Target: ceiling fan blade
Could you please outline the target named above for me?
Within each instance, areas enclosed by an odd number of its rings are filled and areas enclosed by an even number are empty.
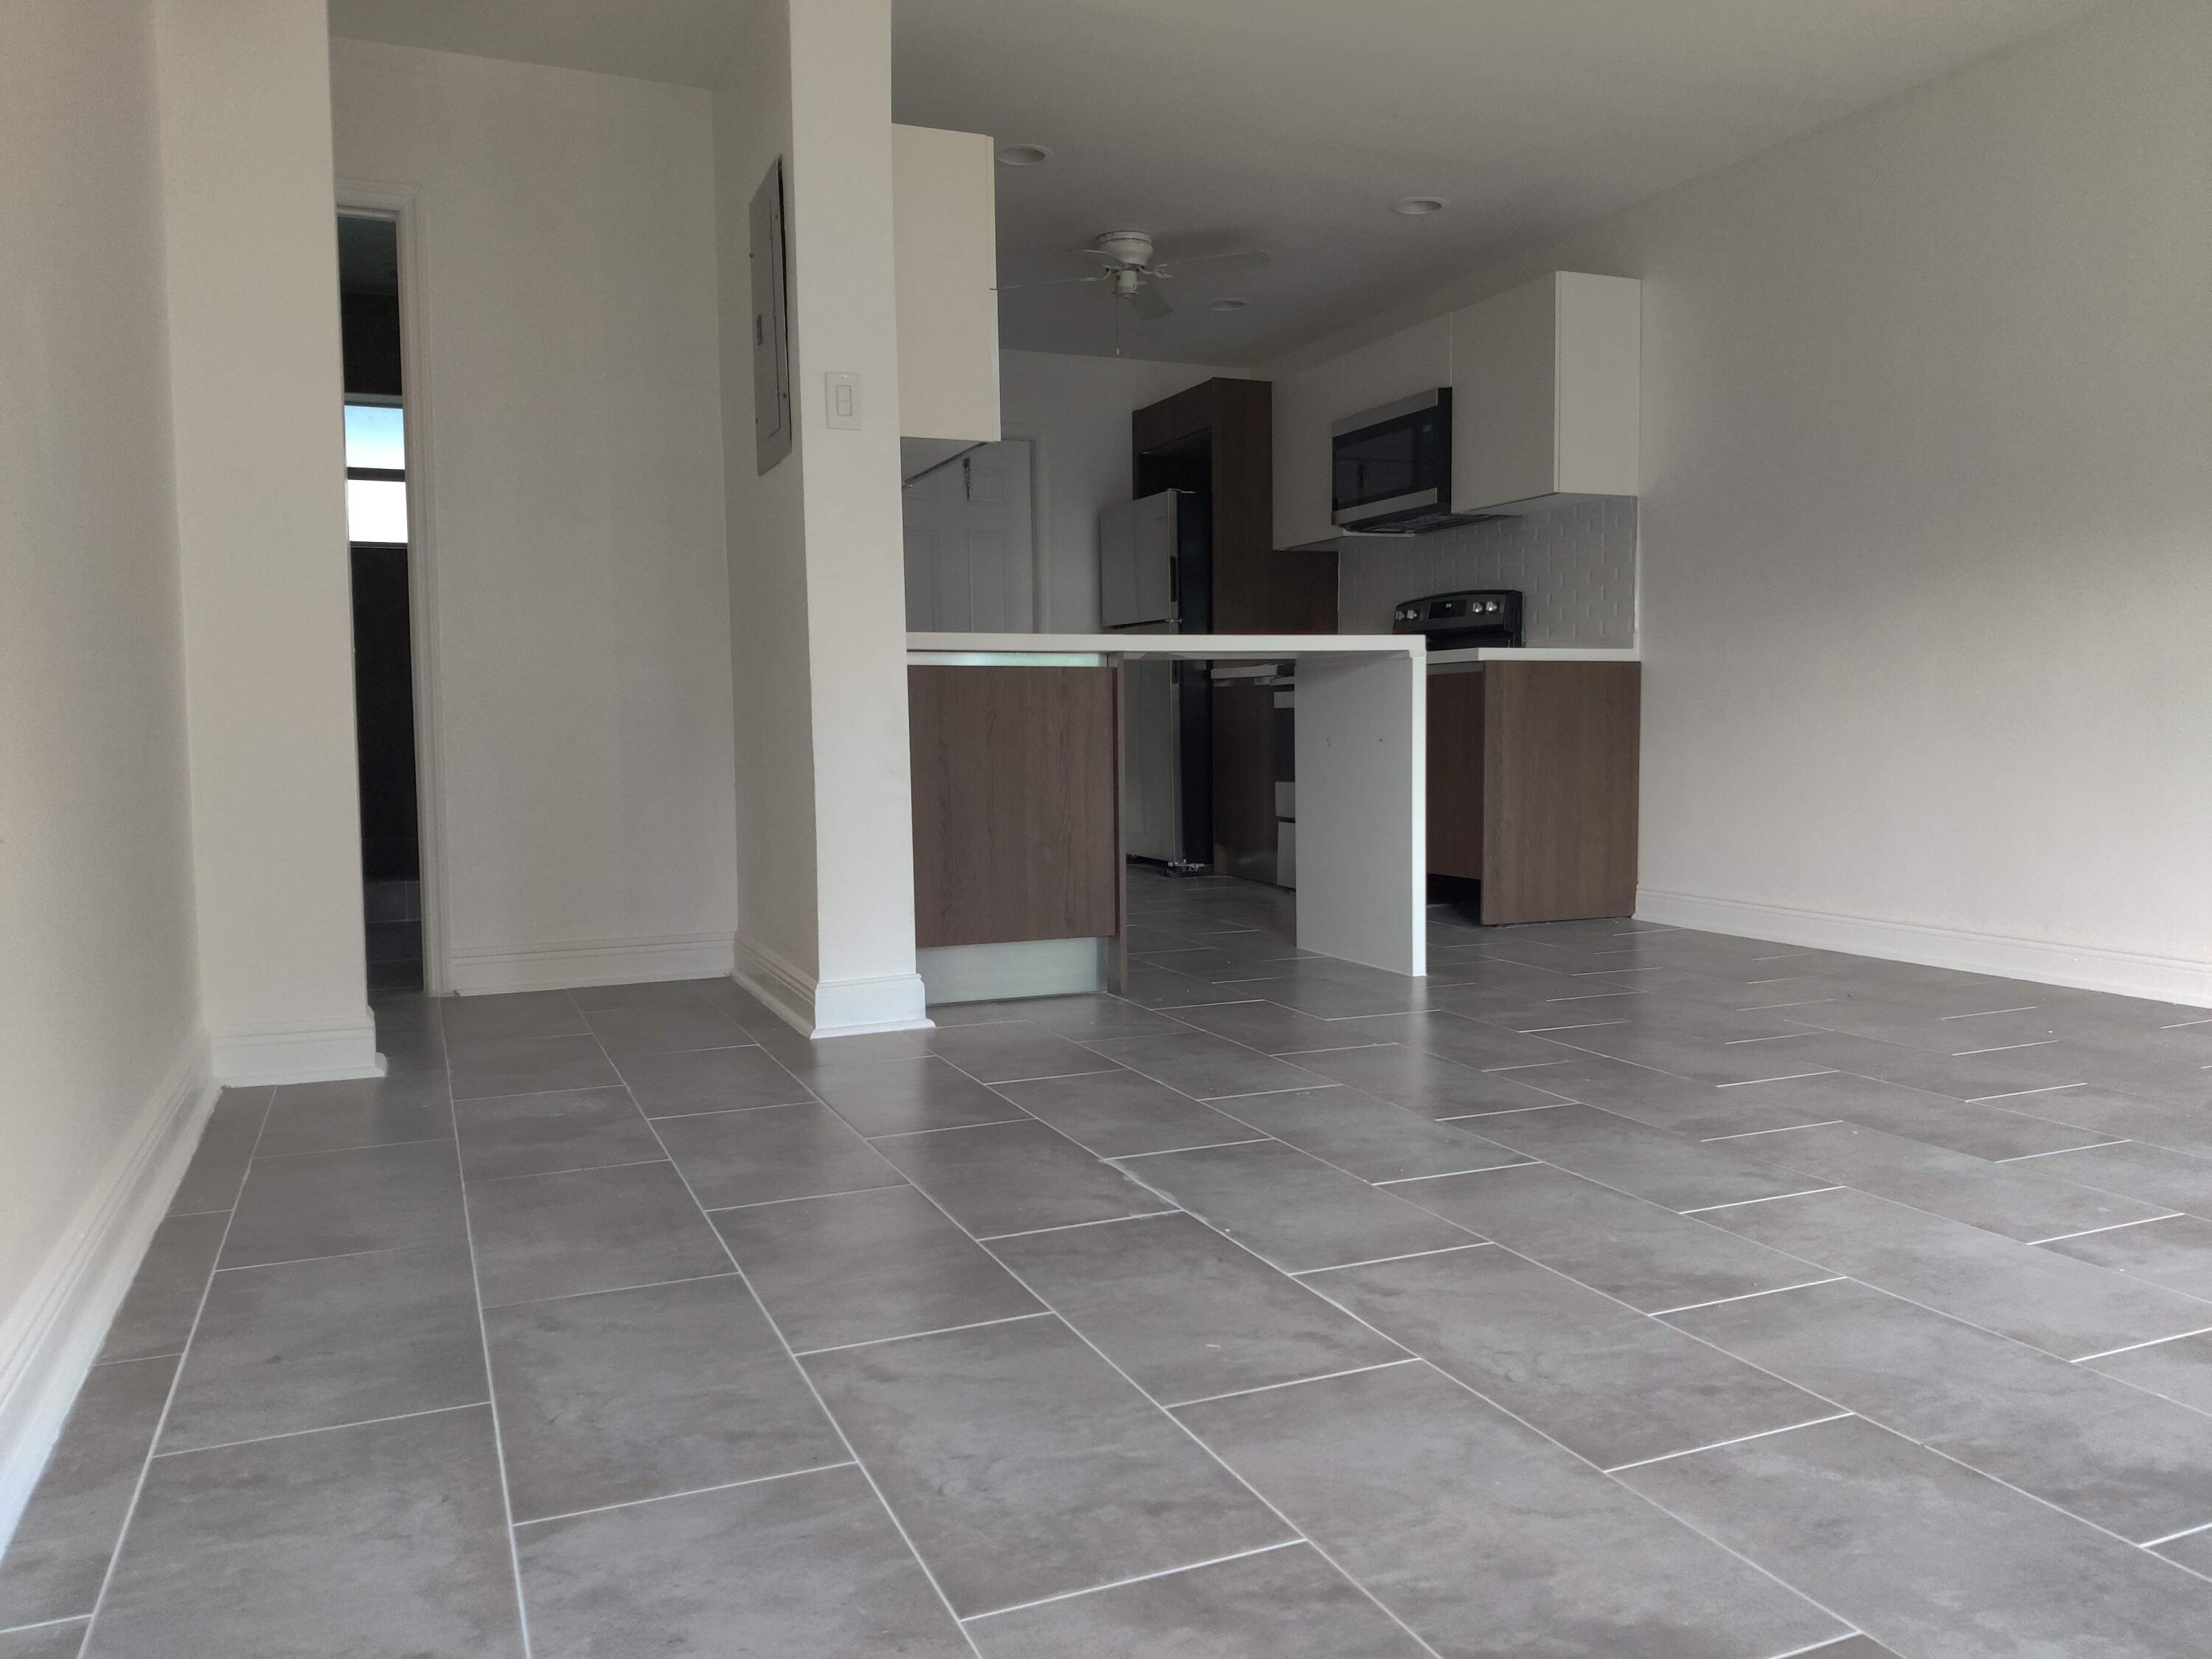
[[[1089,276],[1066,277],[1012,284],[1000,284],[996,291],[1002,293],[1064,285],[1092,283],[1109,280],[1109,272]]]
[[[1202,267],[1203,274],[1214,275],[1263,270],[1272,265],[1272,256],[1264,252],[1254,250],[1176,258],[1156,269],[1155,274],[1161,276],[1177,275],[1192,267]]]
[[[1146,321],[1157,321],[1172,313],[1173,307],[1165,297],[1153,286],[1147,284],[1138,288],[1129,295],[1133,310],[1138,318]]]

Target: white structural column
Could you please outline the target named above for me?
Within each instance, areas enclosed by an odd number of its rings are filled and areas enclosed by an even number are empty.
[[[1296,792],[1297,811],[1297,933],[1300,947],[1402,975],[1425,975],[1425,668],[1421,656],[1407,653],[1362,657],[1303,653],[1297,659]]]
[[[380,1069],[368,1006],[361,882],[327,28],[323,5],[303,0],[162,0],[155,25],[173,438],[201,996],[217,1077],[235,1083],[367,1075]]]

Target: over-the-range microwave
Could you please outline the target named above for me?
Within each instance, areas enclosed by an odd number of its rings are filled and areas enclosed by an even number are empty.
[[[1441,386],[1333,423],[1332,519],[1338,530],[1352,533],[1408,535],[1478,521],[1481,516],[1451,512],[1452,389]]]

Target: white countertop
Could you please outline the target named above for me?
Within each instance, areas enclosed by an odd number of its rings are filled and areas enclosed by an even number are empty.
[[[1024,655],[1108,654],[1223,659],[1274,659],[1312,656],[1425,656],[1425,641],[1418,635],[1272,635],[959,633],[908,633],[908,657],[952,654]]]
[[[1426,661],[1432,666],[1447,666],[1492,661],[1539,661],[1639,662],[1641,654],[1636,647],[1612,647],[1582,646],[1553,646],[1514,647],[1482,647],[1431,652]]]

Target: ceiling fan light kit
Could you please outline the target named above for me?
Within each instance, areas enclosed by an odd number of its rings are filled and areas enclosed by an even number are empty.
[[[1073,252],[1103,264],[1107,269],[1088,276],[1054,278],[1002,287],[1000,292],[1085,283],[1107,283],[1110,300],[1127,300],[1133,314],[1142,321],[1156,321],[1172,314],[1174,308],[1158,285],[1195,266],[1210,274],[1261,270],[1273,264],[1270,254],[1255,250],[1196,255],[1155,264],[1156,244],[1151,234],[1130,228],[1104,232]],[[1209,309],[1233,312],[1249,302],[1238,299],[1214,302]]]
[[[1000,145],[995,151],[996,159],[1000,164],[1013,167],[1024,167],[1040,164],[1050,160],[1054,153],[1048,147],[1032,143],[1015,143]]]
[[[1407,216],[1425,216],[1443,212],[1448,204],[1443,198],[1430,196],[1408,196],[1390,203],[1390,210],[1398,215]]]

